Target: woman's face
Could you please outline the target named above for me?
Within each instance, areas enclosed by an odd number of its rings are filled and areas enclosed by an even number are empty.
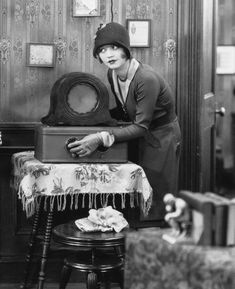
[[[126,62],[127,61],[127,57],[123,48],[122,47],[118,47],[114,45],[105,45],[103,46],[102,46],[99,52],[99,56],[101,60],[108,68],[116,70],[120,69]]]

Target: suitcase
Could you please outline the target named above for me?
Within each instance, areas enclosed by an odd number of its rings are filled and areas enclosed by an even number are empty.
[[[35,158],[42,162],[47,163],[124,163],[128,161],[128,147],[127,142],[114,143],[111,147],[106,150],[98,150],[94,152],[90,155],[85,157],[81,157],[73,158],[70,152],[66,149],[66,144],[68,140],[74,137],[80,139],[89,134],[94,133],[101,131],[112,131],[118,128],[116,127],[89,127],[81,126],[83,127],[65,126],[55,126],[51,127],[49,126],[39,125],[35,130]]]

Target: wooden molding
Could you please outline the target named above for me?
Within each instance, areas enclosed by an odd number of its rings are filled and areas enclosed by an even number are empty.
[[[201,21],[201,1],[195,0],[190,1],[186,0],[178,1],[178,55],[177,78],[177,111],[182,132],[182,137],[183,143],[182,147],[181,164],[179,180],[180,188],[182,189],[197,190],[199,185],[199,167],[198,148],[199,144],[198,127],[198,118],[200,107],[200,101],[199,94],[200,85],[199,81],[200,77],[200,65],[199,61],[200,57],[201,34],[201,29],[200,25]]]

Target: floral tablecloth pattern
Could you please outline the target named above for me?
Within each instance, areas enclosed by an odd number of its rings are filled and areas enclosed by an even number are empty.
[[[71,198],[70,207],[78,210],[78,196],[83,196],[82,206],[84,206],[85,196],[89,195],[89,208],[96,208],[97,195],[99,196],[102,206],[106,206],[108,201],[112,200],[113,206],[115,209],[115,198],[116,194],[120,194],[122,208],[125,208],[125,204],[127,193],[130,198],[130,206],[133,207],[137,204],[141,206],[142,210],[146,215],[151,205],[152,195],[152,189],[142,168],[136,164],[132,163],[83,163],[63,163],[58,164],[54,163],[42,163],[34,157],[34,151],[26,151],[13,154],[12,159],[13,174],[12,179],[13,188],[17,190],[19,198],[22,200],[23,208],[26,212],[27,217],[31,216],[34,212],[39,202],[39,197],[44,196],[46,201],[50,197],[50,205],[52,208],[56,202],[57,210],[64,210],[66,206],[66,199],[69,194]]]
[[[161,238],[163,230],[158,228],[148,228],[128,233],[126,237],[125,278],[125,289],[215,289],[235,289],[235,247],[205,247],[193,245],[171,244]]]

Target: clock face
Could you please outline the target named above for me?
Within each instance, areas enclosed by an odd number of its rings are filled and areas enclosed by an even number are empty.
[[[68,100],[67,100],[69,107],[73,110],[78,113],[87,113],[93,111],[95,111],[98,106],[99,102],[97,95],[97,92],[91,87],[87,85],[76,85],[69,91],[68,96]]]

